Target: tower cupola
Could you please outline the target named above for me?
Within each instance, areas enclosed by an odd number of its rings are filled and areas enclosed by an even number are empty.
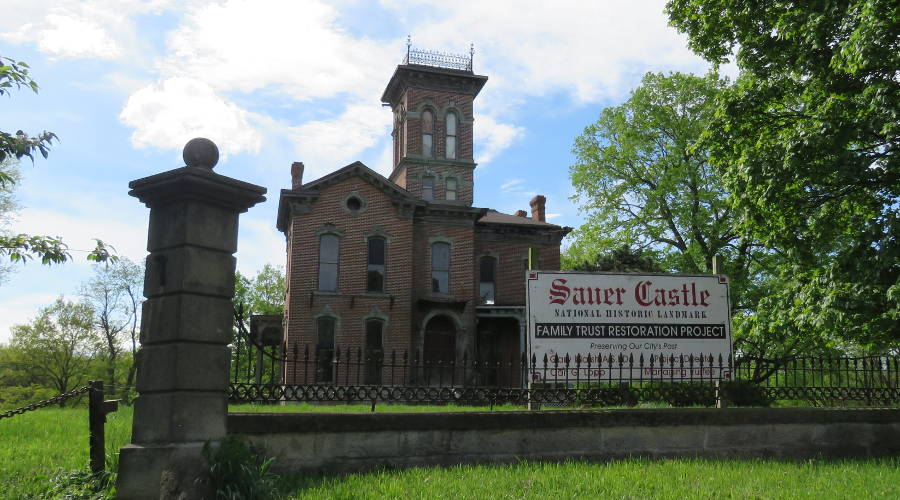
[[[433,203],[473,205],[473,171],[475,167],[473,148],[473,101],[487,81],[487,77],[473,73],[473,50],[466,56],[414,49],[408,42],[406,57],[396,69],[380,100],[392,108],[394,120],[393,132],[393,170],[389,179],[420,198]]]

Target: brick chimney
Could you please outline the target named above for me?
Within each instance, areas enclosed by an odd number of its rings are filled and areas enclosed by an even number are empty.
[[[545,222],[545,206],[546,198],[541,195],[537,195],[530,200],[531,214],[532,219],[536,221]]]
[[[517,210],[514,215],[520,217],[527,217],[527,212],[523,210]]]
[[[304,164],[301,162],[293,162],[291,166],[292,189],[298,189],[303,185],[302,180],[304,169]]]

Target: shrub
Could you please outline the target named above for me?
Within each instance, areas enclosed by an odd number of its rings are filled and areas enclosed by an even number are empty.
[[[273,497],[275,490],[275,476],[269,469],[273,460],[264,456],[241,436],[228,436],[215,447],[208,442],[204,445],[203,454],[210,466],[209,475],[212,487],[216,492],[216,498],[223,500],[263,500]]]

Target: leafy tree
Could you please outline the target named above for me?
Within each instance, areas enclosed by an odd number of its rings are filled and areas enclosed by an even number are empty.
[[[39,258],[43,264],[63,263],[71,259],[67,245],[58,237],[21,234],[13,235],[0,233],[0,255],[6,254],[12,262],[23,262],[33,258]],[[44,131],[32,137],[20,129],[14,134],[0,130],[0,163],[4,164],[9,160],[27,157],[34,161],[34,153],[40,153],[45,159],[48,155],[50,147],[54,139],[58,139],[55,133]],[[30,77],[28,65],[23,62],[0,56],[0,96],[9,96],[12,90],[27,88],[36,93],[38,89],[37,83]],[[87,257],[89,261],[100,262],[116,258],[110,251],[109,247],[100,240],[96,240],[96,246]],[[5,167],[0,169],[0,189],[10,191],[19,179],[13,170]]]
[[[12,183],[0,184],[0,237],[8,237],[11,235],[2,229],[9,226],[13,221],[15,213],[19,206],[14,196],[13,184],[19,181],[20,175],[18,171],[17,164],[11,160],[0,161],[0,177],[8,178],[12,179]],[[7,278],[12,269],[12,263],[0,263],[0,283],[4,282]]]
[[[66,392],[86,383],[90,373],[92,360],[102,347],[102,339],[93,326],[93,313],[88,305],[75,303],[59,298],[53,304],[41,309],[37,317],[29,325],[16,325],[11,328],[11,347],[19,351],[36,376],[44,378],[59,393]]]
[[[285,280],[283,267],[266,264],[253,278],[249,278],[236,271],[236,282],[234,304],[244,306],[244,314],[247,319],[250,314],[283,314],[284,306]]]
[[[646,273],[658,273],[663,271],[659,263],[644,251],[633,249],[626,244],[612,250],[600,254],[592,261],[572,261],[567,255],[563,255],[562,268],[576,271],[603,272]]]
[[[786,307],[784,314],[875,352],[895,347],[900,339],[900,184],[900,78],[900,3],[888,0],[841,0],[828,2],[671,0],[666,9],[673,25],[687,35],[692,50],[718,64],[733,56],[742,74],[734,85],[723,93],[706,137],[713,163],[720,168],[744,230],[784,253],[789,263],[780,273],[792,281],[778,302]]]
[[[575,141],[574,152],[578,161],[569,169],[576,194],[588,221],[576,231],[576,240],[567,252],[566,260],[592,262],[600,255],[615,251],[624,245],[657,262],[662,270],[691,273],[711,272],[713,256],[720,255],[725,263],[724,272],[731,277],[733,306],[738,310],[751,310],[758,299],[758,286],[762,278],[761,262],[768,257],[760,251],[760,244],[736,231],[736,221],[724,184],[709,163],[709,153],[699,141],[713,114],[716,97],[728,84],[713,74],[701,77],[677,73],[667,75],[648,73],[624,104],[603,109],[597,122],[589,126]]]
[[[141,303],[139,296],[143,283],[143,267],[125,258],[114,262],[95,265],[93,277],[82,286],[81,293],[85,302],[93,311],[94,328],[102,334],[105,351],[106,379],[110,385],[110,393],[115,393],[120,380],[117,374],[124,348],[125,335],[130,333],[132,358],[137,349],[138,310]],[[127,392],[133,380],[134,372],[133,364],[129,363],[127,377],[122,392]]]

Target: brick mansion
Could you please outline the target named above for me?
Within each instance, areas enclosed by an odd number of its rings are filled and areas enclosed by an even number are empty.
[[[387,178],[358,161],[315,180],[304,180],[302,162],[291,166],[292,188],[281,190],[276,225],[286,238],[286,293],[284,315],[284,339],[287,345],[311,346],[318,352],[347,348],[384,353],[391,351],[417,353],[427,362],[461,359],[507,360],[525,351],[525,275],[530,247],[535,269],[559,270],[561,239],[571,230],[545,221],[545,197],[537,195],[530,202],[530,212],[503,213],[487,208],[474,207],[473,102],[489,78],[472,72],[471,58],[437,57],[432,53],[413,51],[394,71],[380,100],[393,111],[393,169]],[[327,368],[318,367],[316,377],[319,382],[332,381]],[[381,383],[379,373],[368,373],[366,383]]]

